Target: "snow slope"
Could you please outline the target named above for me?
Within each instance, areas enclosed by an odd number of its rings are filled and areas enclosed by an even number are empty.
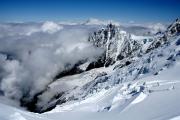
[[[180,104],[179,102],[180,98],[179,93],[180,95],[180,79],[179,81],[180,76],[177,71],[180,69],[180,63],[177,63],[175,66],[162,72],[156,76],[151,76],[135,81],[128,82],[125,84],[131,84],[128,89],[126,85],[121,85],[111,89],[103,91],[85,100],[78,102],[70,103],[66,105],[62,105],[57,107],[53,110],[49,112],[42,114],[38,114],[32,113],[14,108],[6,105],[0,104],[0,112],[1,110],[0,119],[3,120],[58,120],[60,119],[65,120],[69,119],[80,120],[104,119],[102,120],[114,119],[112,120],[120,119],[133,120],[131,119],[144,120],[150,120],[154,119],[159,120],[167,120],[173,118],[173,120],[177,120],[173,117],[180,115]],[[144,91],[139,90],[138,93],[133,96],[129,96],[128,93],[133,89],[138,89],[139,85],[145,87]],[[112,109],[109,109],[109,112],[100,112],[104,105],[110,105]],[[107,110],[108,111],[108,107]]]

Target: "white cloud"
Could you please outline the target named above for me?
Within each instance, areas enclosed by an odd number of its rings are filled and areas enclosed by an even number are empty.
[[[29,98],[40,91],[45,89],[46,85],[50,83],[55,75],[59,72],[64,70],[67,64],[71,64],[72,67],[75,64],[80,60],[85,59],[92,59],[98,56],[102,53],[101,49],[94,48],[87,40],[89,32],[86,28],[70,27],[64,28],[54,23],[50,22],[46,22],[42,25],[43,31],[36,31],[32,33],[30,28],[37,28],[41,26],[41,24],[33,25],[33,27],[30,27],[30,25],[22,24],[15,25],[15,26],[11,25],[7,25],[5,29],[0,27],[1,32],[0,33],[0,78],[3,78],[0,82],[0,89],[4,91],[4,94],[9,97],[19,100],[23,95],[30,95]],[[13,56],[13,60],[6,60],[8,56]],[[18,34],[16,30],[18,28],[19,33],[26,31],[24,34]],[[31,34],[26,35],[30,32]]]
[[[47,32],[51,34],[56,32],[62,29],[63,29],[63,27],[53,22],[49,21],[45,22],[42,26],[42,30],[43,32]]]
[[[154,33],[154,34],[160,31],[162,31],[162,32],[166,30],[166,26],[161,23],[154,23],[156,24],[152,24],[148,25],[148,28],[150,28],[152,33]]]

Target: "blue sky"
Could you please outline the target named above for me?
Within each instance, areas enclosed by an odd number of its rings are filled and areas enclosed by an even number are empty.
[[[6,22],[13,21],[44,21],[48,20],[57,21],[71,20],[80,21],[85,20],[89,18],[96,18],[105,20],[112,19],[117,21],[126,22],[132,21],[139,22],[167,22],[171,21],[180,16],[180,0],[0,0],[0,21]]]

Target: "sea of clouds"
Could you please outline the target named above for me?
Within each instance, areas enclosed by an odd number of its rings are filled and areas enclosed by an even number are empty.
[[[86,28],[82,27],[65,26],[52,22],[48,21],[43,23],[1,23],[0,26],[0,88],[1,94],[7,97],[18,101],[25,96],[30,99],[36,94],[41,91],[44,90],[49,83],[52,82],[54,76],[65,69],[67,64],[73,67],[78,61],[86,59],[92,60],[98,57],[103,51],[103,50],[96,48],[90,43],[87,41],[88,37],[90,31]]]

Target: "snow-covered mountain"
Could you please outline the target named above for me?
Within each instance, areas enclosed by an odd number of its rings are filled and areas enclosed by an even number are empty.
[[[93,43],[95,46],[100,47],[105,49],[105,66],[108,66],[114,63],[118,60],[121,60],[126,57],[132,55],[130,54],[135,53],[136,50],[140,49],[141,44],[137,41],[132,39],[131,34],[128,33],[122,30],[119,29],[121,28],[114,25],[110,24],[106,27],[106,28],[93,33],[93,35],[89,37],[89,41]]]
[[[92,71],[88,71],[82,74],[80,74],[81,78],[77,77],[80,75],[71,76],[59,79],[56,84],[61,85],[57,83],[59,82],[63,82],[63,84],[70,79],[73,85],[72,90],[67,91],[69,98],[65,95],[60,97],[60,99],[67,99],[67,101],[74,99],[80,99],[85,97],[97,90],[99,91],[106,88],[110,88],[116,84],[125,83],[123,82],[138,80],[140,76],[146,76],[146,74],[155,75],[165,67],[169,67],[176,60],[171,61],[165,59],[172,59],[171,56],[175,56],[178,58],[179,51],[174,49],[174,51],[178,52],[171,53],[172,50],[167,50],[167,52],[162,52],[166,49],[171,49],[172,46],[169,45],[175,39],[179,34],[178,28],[175,34],[168,34],[172,30],[170,29],[160,35],[157,35],[153,37],[145,36],[139,36],[131,35],[125,32],[120,30],[116,27],[111,24],[107,26],[107,29],[103,29],[97,32],[94,32],[92,37],[91,35],[89,39],[96,47],[101,47],[105,49],[104,60],[104,66],[110,66],[106,68],[93,69]],[[78,80],[82,83],[77,84],[78,82],[73,83],[72,80]],[[177,28],[179,24],[177,20],[177,25],[173,26]],[[111,66],[106,64],[111,62]],[[163,60],[159,63],[160,58]],[[77,91],[83,92],[84,93],[78,93]],[[51,89],[47,91],[55,91]],[[177,49],[180,47],[176,45]],[[77,94],[81,94],[80,97]],[[66,88],[71,88],[70,86]],[[75,94],[73,91],[76,91]],[[170,48],[166,47],[170,46]],[[122,56],[119,58],[117,57]]]
[[[54,32],[46,32],[55,43],[52,47],[48,46],[48,50],[51,47],[51,52],[47,51],[44,46],[42,50],[48,52],[41,56],[46,59],[50,56],[55,59],[52,64],[51,65],[55,67],[43,67],[47,63],[51,63],[50,60],[41,65],[39,61],[38,63],[40,68],[50,70],[54,68],[48,75],[46,71],[39,76],[40,72],[32,78],[44,81],[48,78],[47,83],[42,85],[40,82],[30,82],[37,84],[29,87],[30,90],[22,94],[19,90],[27,90],[19,85],[25,78],[29,77],[28,72],[34,73],[27,68],[26,75],[23,71],[23,76],[19,76],[26,66],[22,65],[24,63],[32,65],[31,62],[24,62],[28,56],[34,58],[31,54],[38,53],[38,51],[27,52],[27,56],[20,57],[22,53],[16,54],[10,49],[4,50],[6,49],[1,48],[0,61],[1,65],[5,65],[0,67],[1,91],[1,95],[0,102],[5,104],[0,104],[0,119],[10,120],[14,119],[19,120],[38,120],[78,119],[122,119],[129,120],[133,119],[144,120],[150,120],[155,119],[159,120],[172,119],[179,119],[180,113],[179,93],[180,85],[180,76],[178,71],[180,70],[180,20],[176,19],[164,32],[159,32],[153,35],[136,35],[124,30],[123,27],[115,25],[112,23],[100,29],[93,32],[91,27],[89,28],[88,37],[85,37],[87,41],[75,41],[78,43],[75,47],[71,42],[63,43],[63,41],[58,42],[58,40],[63,38],[54,39],[53,35],[64,35],[65,32],[60,33],[67,27],[60,27],[53,23],[47,26],[52,26],[57,30]],[[32,111],[43,113],[41,114],[30,113],[24,110],[7,106],[11,104],[13,107],[17,100],[20,100],[20,104]],[[38,35],[44,35],[44,30],[39,32],[28,35],[34,38]],[[19,94],[24,95],[15,97],[12,95],[16,95],[16,91],[12,92],[12,90],[18,90]],[[76,26],[84,30],[86,25]],[[69,47],[67,51],[63,50],[65,47]],[[62,47],[56,47],[57,43]],[[85,50],[90,52],[83,54]],[[65,60],[60,59],[64,55]],[[7,36],[16,37],[12,34]],[[46,43],[47,46],[53,41]],[[75,54],[73,55],[75,56],[69,57],[66,56]],[[67,34],[73,32],[68,30]],[[81,35],[81,33],[71,35]],[[66,35],[65,39],[70,39]],[[75,61],[70,61],[74,57]],[[60,60],[60,65],[56,58]],[[59,66],[63,69],[59,71]],[[7,103],[2,101],[7,99]],[[15,77],[18,77],[18,83]],[[14,83],[9,85],[10,81]],[[22,89],[13,89],[17,87]],[[37,90],[38,86],[42,87]],[[55,31],[52,27],[51,31]],[[42,54],[34,54],[38,56]],[[61,57],[57,57],[58,53]],[[31,70],[35,70],[32,66]],[[13,87],[10,89],[7,87]],[[47,76],[43,79],[41,78]],[[25,85],[26,83],[21,84]]]

